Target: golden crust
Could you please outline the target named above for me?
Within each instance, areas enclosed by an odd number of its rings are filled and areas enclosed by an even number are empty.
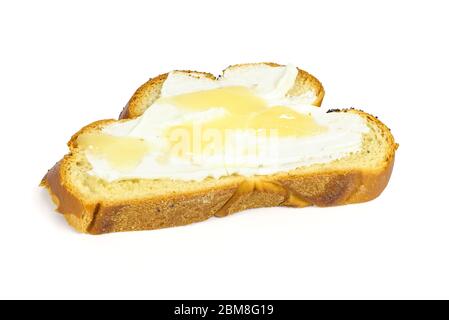
[[[324,206],[330,206],[348,204],[368,201],[374,199],[383,191],[389,180],[393,168],[394,156],[385,167],[376,172],[362,171],[339,171],[307,174],[302,176],[292,176],[288,178],[272,180],[268,178],[247,178],[239,185],[231,184],[223,188],[210,190],[206,189],[196,194],[180,194],[165,198],[155,198],[124,201],[120,204],[114,203],[99,203],[95,204],[83,203],[82,199],[75,196],[63,181],[64,174],[59,164],[55,165],[43,179],[42,185],[46,187],[58,206],[57,210],[63,213],[69,223],[78,231],[94,234],[113,232],[139,230],[147,230],[184,225],[205,220],[213,216],[221,217],[250,208],[279,206],[304,207],[309,205]]]
[[[150,79],[138,88],[126,105],[120,114],[119,119],[135,118],[141,115],[146,108],[150,105],[159,97],[163,82],[167,79],[168,73],[165,73]],[[216,79],[215,76],[209,73],[187,70],[176,70],[190,74],[204,76],[212,79]]]
[[[77,230],[81,232],[88,232],[89,226],[93,220],[96,214],[96,207],[82,201],[82,198],[71,190],[68,183],[66,182],[67,174],[66,168],[68,155],[54,165],[47,173],[42,180],[40,185],[46,188],[49,192],[53,201],[57,206],[56,210],[64,215],[68,222]]]

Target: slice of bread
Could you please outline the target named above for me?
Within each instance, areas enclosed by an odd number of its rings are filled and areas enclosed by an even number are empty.
[[[104,127],[117,122],[117,120],[101,120],[88,125],[75,134],[69,142],[70,153],[55,165],[44,177],[41,184],[49,190],[59,212],[63,213],[68,222],[78,231],[93,234],[124,231],[153,229],[184,225],[205,220],[213,216],[221,217],[250,208],[277,206],[305,207],[310,205],[329,206],[368,201],[378,196],[387,184],[393,167],[395,150],[397,146],[389,129],[376,118],[362,111],[348,109],[330,111],[355,113],[364,120],[370,131],[364,135],[361,150],[334,161],[297,168],[293,170],[274,174],[249,177],[234,175],[222,177],[218,179],[208,178],[201,181],[191,181],[164,179],[128,179],[109,182],[89,174],[91,166],[84,152],[77,144],[78,136],[99,131]],[[138,90],[125,111],[126,117],[135,117],[142,113],[158,96],[163,78],[153,82],[154,86],[146,84]],[[316,105],[320,103],[324,92],[316,79],[310,76],[308,80],[299,85],[296,92],[316,91]],[[134,98],[141,102],[132,102]]]
[[[140,116],[159,96],[163,84],[169,73],[165,73],[151,79],[139,87],[120,114],[120,119],[134,118]],[[325,92],[323,87],[319,80],[312,75],[298,68],[298,73],[295,84],[288,93],[288,95],[295,96],[300,96],[309,92],[313,92],[315,99],[311,105],[320,106],[324,96]],[[223,70],[223,75],[227,70],[246,69],[259,65],[274,67],[282,66],[275,63],[262,62],[264,63],[254,63],[233,65]],[[214,80],[218,78],[209,73],[193,71],[180,71],[199,78],[208,78]]]

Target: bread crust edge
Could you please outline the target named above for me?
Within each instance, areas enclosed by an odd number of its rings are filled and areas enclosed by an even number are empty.
[[[124,231],[148,230],[185,225],[205,220],[213,216],[222,217],[251,208],[282,206],[295,207],[305,207],[311,205],[322,207],[351,204],[369,201],[379,196],[388,184],[394,165],[394,153],[388,160],[383,168],[377,170],[329,171],[296,176],[292,175],[245,178],[237,184],[231,184],[215,189],[205,189],[195,194],[183,194],[166,198],[131,199],[120,203],[88,203],[76,195],[65,182],[64,170],[60,168],[64,160],[59,162],[46,174],[41,183],[48,191],[57,206],[57,211],[63,214],[70,225],[81,233],[99,234]],[[316,192],[309,192],[315,188]]]

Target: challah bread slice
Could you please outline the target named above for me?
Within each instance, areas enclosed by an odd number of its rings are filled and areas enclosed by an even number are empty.
[[[169,74],[165,73],[151,79],[138,88],[120,114],[120,119],[135,118],[143,114],[146,109],[157,99],[158,99],[164,82],[167,78]],[[315,99],[310,104],[314,105],[319,107],[324,97],[324,89],[319,80],[312,75],[298,68],[297,67],[298,72],[295,83],[288,93],[289,96],[299,96],[312,93]],[[278,67],[283,65],[273,63],[264,62],[260,63],[253,63],[232,65],[225,69],[220,77],[224,75],[228,71],[241,71],[245,72],[249,69],[256,67]],[[185,73],[193,77],[210,79],[215,80],[218,78],[210,73],[193,71],[177,71]]]
[[[237,175],[224,176],[218,179],[209,178],[199,181],[192,181],[161,179],[128,179],[109,182],[89,174],[91,166],[83,150],[78,147],[77,140],[82,135],[99,131],[104,127],[116,122],[115,120],[101,120],[86,126],[73,136],[69,143],[70,152],[48,172],[40,184],[47,188],[57,206],[57,210],[62,213],[70,224],[78,231],[93,234],[124,231],[156,229],[184,225],[205,220],[213,216],[221,217],[250,208],[277,206],[305,207],[310,205],[327,206],[347,204],[367,201],[375,198],[383,191],[388,182],[393,167],[395,150],[397,146],[388,128],[376,118],[362,111],[351,109],[330,111],[353,113],[362,118],[370,131],[364,134],[361,149],[342,158],[329,162],[300,167],[286,172],[248,177]]]

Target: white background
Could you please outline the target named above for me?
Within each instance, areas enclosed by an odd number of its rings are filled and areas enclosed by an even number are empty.
[[[448,121],[449,23],[447,1],[209,1],[1,1],[0,3],[0,73],[1,143],[0,298],[304,298],[449,298]],[[189,226],[153,231],[93,236],[78,234],[58,215],[45,191],[37,187],[42,176],[67,150],[65,142],[82,126],[98,119],[115,118],[137,87],[151,77],[173,69],[190,69],[218,73],[229,64],[259,61],[292,63],[312,73],[321,80],[326,90],[323,108],[358,107],[376,115],[390,127],[400,145],[393,174],[387,189],[379,198],[369,203],[339,207],[294,209],[276,208],[253,210]]]

